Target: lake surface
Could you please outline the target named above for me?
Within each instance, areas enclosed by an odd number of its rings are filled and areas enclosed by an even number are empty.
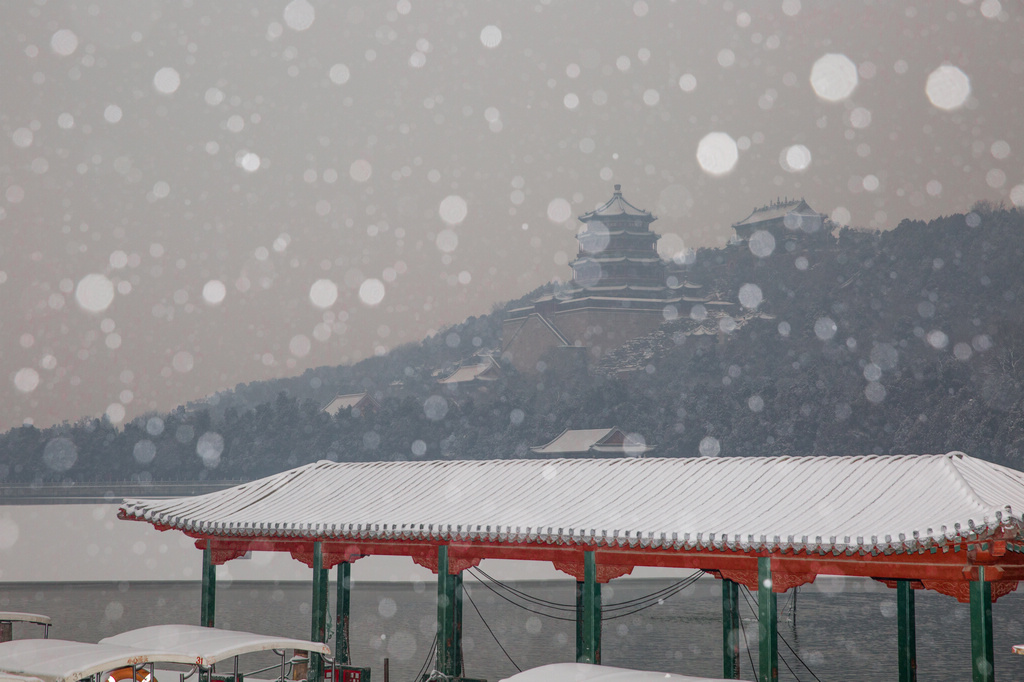
[[[820,579],[818,584],[800,588],[795,628],[789,620],[789,594],[779,596],[780,633],[821,680],[893,680],[896,673],[895,591],[868,580]],[[89,641],[150,624],[199,622],[200,587],[197,583],[124,583],[42,583],[0,584],[0,609],[46,613],[54,619],[52,637]],[[604,621],[603,654],[605,664],[698,675],[721,676],[721,615],[720,582],[704,579],[655,606],[623,618]],[[428,581],[411,583],[356,583],[353,590],[351,632],[354,664],[373,667],[375,680],[381,682],[383,659],[389,657],[392,681],[411,682],[424,663],[433,642],[435,615],[435,586]],[[575,623],[532,613],[506,601],[479,583],[466,581],[467,593],[512,659],[522,668],[574,659]],[[303,583],[238,582],[218,586],[216,619],[220,627],[309,638],[311,585]],[[916,595],[919,678],[923,680],[970,680],[970,627],[968,606],[934,592],[918,591]],[[494,681],[517,672],[467,599],[464,609],[464,641],[466,674]],[[1024,596],[1013,592],[993,605],[997,679],[1024,679],[1024,657],[1012,655],[1010,646],[1024,642]],[[606,616],[614,613],[609,606],[656,592],[675,583],[665,579],[621,579],[603,587]],[[573,581],[519,582],[513,586],[534,598],[568,605],[574,602]],[[751,653],[741,652],[744,679],[755,679],[757,620],[744,601],[743,622]],[[814,680],[781,641],[781,657],[792,666],[795,676],[780,662],[782,679]],[[16,637],[38,636],[39,629],[19,625]],[[505,594],[522,605],[524,598]],[[534,610],[560,613],[531,605]]]

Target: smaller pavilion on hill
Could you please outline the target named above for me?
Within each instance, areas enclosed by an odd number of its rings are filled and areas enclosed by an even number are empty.
[[[766,232],[774,238],[775,245],[790,251],[796,250],[801,243],[828,239],[830,235],[828,217],[813,210],[804,199],[793,199],[785,198],[756,209],[747,217],[733,225],[738,240],[748,243],[757,232]]]
[[[564,457],[568,458],[585,457],[641,457],[655,449],[653,446],[648,446],[641,437],[634,434],[625,434],[619,427],[600,429],[565,430],[557,437],[545,445],[530,447],[530,451],[536,455],[546,457]]]

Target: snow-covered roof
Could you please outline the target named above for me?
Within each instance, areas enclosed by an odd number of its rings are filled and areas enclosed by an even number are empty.
[[[497,380],[500,374],[500,367],[494,358],[488,355],[474,357],[475,363],[460,367],[437,383],[442,384],[457,384],[478,381],[492,381]]]
[[[733,227],[752,225],[772,220],[783,219],[788,215],[793,214],[803,217],[811,217],[818,218],[822,216],[811,208],[804,199],[786,200],[770,203],[769,204],[753,210],[749,216],[733,225]]]
[[[206,536],[354,540],[487,541],[501,543],[575,544],[668,549],[797,550],[820,553],[854,551],[915,552],[946,546],[969,535],[985,538],[998,531],[1011,542],[1024,537],[1024,473],[956,452],[940,455],[731,458],[639,458],[338,463],[322,461],[224,490],[190,498],[125,500],[121,516]]]
[[[376,402],[364,392],[364,393],[340,395],[337,396],[321,410],[333,416],[342,410],[356,407],[365,401],[369,404],[375,407],[377,406]]]
[[[247,632],[217,629],[193,625],[170,624],[145,627],[102,639],[99,644],[104,644],[177,653],[190,658],[192,663],[206,667],[212,666],[220,661],[244,654],[263,651],[291,649],[318,652],[325,655],[330,655],[330,648],[326,644],[290,638],[262,635]]]
[[[601,206],[590,212],[584,214],[578,218],[584,222],[598,218],[619,216],[623,215],[643,217],[653,220],[650,212],[637,208],[624,199],[621,192],[621,185],[616,184],[614,193],[611,199]]]
[[[544,455],[565,455],[573,453],[609,454],[614,453],[636,455],[641,455],[653,449],[640,442],[632,442],[620,429],[614,427],[601,429],[565,430],[553,440],[542,446],[536,446],[529,448],[532,452]]]
[[[608,666],[577,663],[557,663],[533,668],[504,679],[499,682],[657,682],[661,681],[676,682],[718,682],[719,678],[696,677],[659,672],[633,670]]]
[[[51,618],[45,615],[30,613],[20,612],[0,611],[0,622],[25,623],[29,623],[43,625],[51,625]]]
[[[27,639],[0,643],[0,671],[37,678],[43,682],[76,682],[96,674],[128,666],[139,666],[149,663],[169,663],[192,664],[194,660],[183,654],[153,649],[104,644],[83,643],[56,639]]]

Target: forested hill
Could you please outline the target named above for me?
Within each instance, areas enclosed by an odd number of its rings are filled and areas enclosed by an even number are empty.
[[[643,437],[661,456],[820,455],[961,451],[1019,468],[1024,466],[1024,212],[978,207],[970,213],[924,222],[905,222],[884,234],[842,229],[834,244],[756,257],[745,244],[698,252],[684,278],[738,302],[726,317],[676,319],[629,345],[585,374],[525,376],[510,370],[483,395],[451,393],[438,387],[431,373],[498,341],[503,310],[466,321],[423,342],[350,367],[319,368],[292,379],[241,386],[209,403],[136,419],[119,429],[95,418],[42,430],[26,425],[0,436],[0,479],[9,484],[84,481],[254,478],[319,459],[350,460],[519,457],[568,428],[618,427]],[[327,416],[319,410],[332,395],[366,391],[376,396],[382,407],[376,414]]]

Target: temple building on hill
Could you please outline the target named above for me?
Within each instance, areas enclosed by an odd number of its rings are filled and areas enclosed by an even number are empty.
[[[804,199],[790,199],[786,198],[755,209],[748,217],[743,220],[733,224],[737,240],[748,243],[754,234],[761,231],[771,234],[774,239],[776,248],[783,248],[787,251],[794,251],[803,243],[831,238],[828,217],[813,210]]]
[[[635,207],[623,197],[620,185],[615,185],[614,195],[603,205],[579,217],[583,225],[577,236],[579,251],[572,263],[573,279],[554,293],[536,299],[532,305],[510,311],[502,329],[502,359],[522,371],[532,372],[558,362],[583,363],[598,358],[633,338],[652,332],[667,318],[689,315],[691,305],[703,302],[674,277],[668,277],[665,263],[657,253],[656,245],[660,236],[651,230],[651,223],[657,218],[649,212]]]

